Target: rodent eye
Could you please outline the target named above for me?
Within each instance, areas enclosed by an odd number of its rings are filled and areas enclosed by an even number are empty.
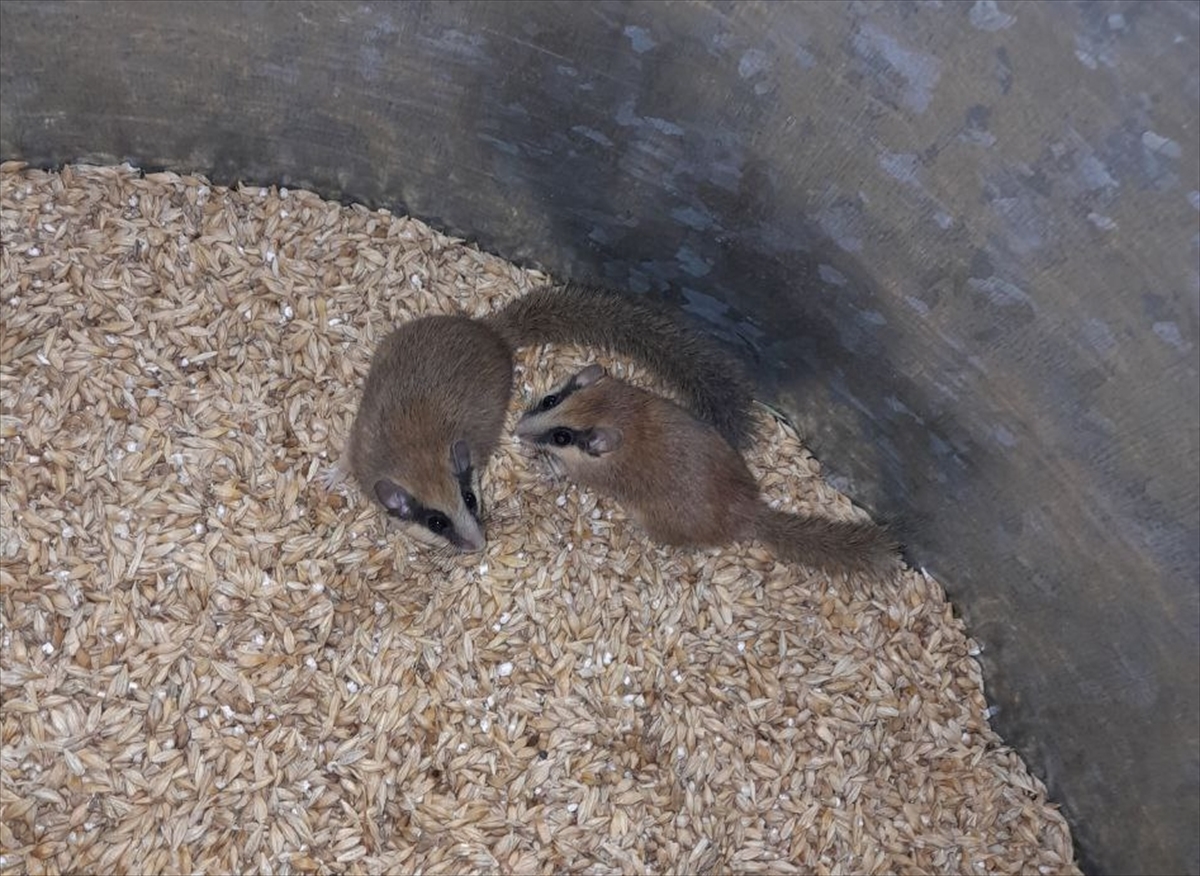
[[[433,512],[428,515],[425,521],[425,524],[429,530],[436,534],[440,534],[451,527],[449,519],[445,515],[438,512]]]
[[[462,491],[462,497],[465,505],[469,512],[475,514],[478,507],[478,501],[473,491],[468,489]]]
[[[550,394],[544,397],[540,405],[541,410],[548,410],[553,408],[558,405],[560,399],[559,398],[558,394]]]
[[[555,429],[551,435],[551,439],[555,445],[562,447],[568,446],[573,443],[573,435],[571,431],[567,429]]]

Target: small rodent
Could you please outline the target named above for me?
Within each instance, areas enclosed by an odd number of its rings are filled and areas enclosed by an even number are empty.
[[[421,539],[471,552],[485,547],[479,474],[498,443],[511,395],[514,347],[550,342],[577,343],[629,356],[679,392],[691,410],[735,444],[744,444],[751,434],[750,389],[739,364],[701,334],[690,331],[658,309],[594,287],[571,284],[540,287],[481,320],[458,315],[422,317],[397,327],[383,340],[373,357],[345,452],[326,480],[328,486],[351,474],[365,492]]]
[[[779,558],[833,571],[894,572],[900,565],[898,546],[883,528],[871,523],[837,521],[774,510],[761,498],[758,486],[740,454],[714,429],[669,400],[608,375],[600,365],[592,365],[579,372],[522,416],[515,431],[522,441],[549,455],[556,470],[574,481],[617,499],[655,541],[673,545],[714,546],[755,537],[768,545]]]
[[[353,475],[366,495],[374,497],[391,516],[403,522],[420,541],[447,542],[462,551],[480,551],[486,544],[482,528],[479,474],[499,441],[511,389],[513,367],[511,350],[502,337],[482,323],[464,316],[429,316],[406,323],[388,334],[375,352],[345,452],[337,468]]]

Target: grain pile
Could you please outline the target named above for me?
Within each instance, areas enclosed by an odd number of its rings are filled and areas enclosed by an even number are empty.
[[[757,547],[687,552],[651,547],[613,504],[549,481],[509,440],[487,470],[488,554],[467,559],[414,548],[351,488],[327,493],[318,478],[341,449],[375,342],[398,320],[459,309],[478,314],[544,280],[404,218],[329,203],[303,191],[216,188],[197,178],[77,166],[52,175],[9,164],[2,171],[0,514],[3,732],[0,872],[521,873],[960,873],[1075,872],[1068,828],[1042,786],[990,729],[974,650],[936,582],[910,572],[897,581],[837,580],[775,563]],[[765,417],[753,468],[778,503],[844,517],[858,512],[820,481],[817,466],[787,429]],[[578,350],[523,351],[514,410],[587,359]]]

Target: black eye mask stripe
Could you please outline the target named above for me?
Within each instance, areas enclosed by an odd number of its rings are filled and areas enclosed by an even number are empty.
[[[573,377],[569,382],[560,388],[551,392],[537,401],[533,406],[528,409],[528,412],[550,409],[559,405],[580,388]],[[556,399],[553,405],[546,406],[545,401],[552,396]]]
[[[574,430],[563,427],[554,427],[538,435],[535,439],[535,444],[561,447],[568,446],[573,446],[590,455],[594,456],[599,455],[588,447],[594,433],[594,429]],[[571,436],[571,443],[564,445],[558,444],[554,439],[554,435],[560,432],[568,432]]]
[[[547,430],[537,435],[534,442],[539,445],[555,444],[552,437],[556,432],[567,431],[571,432],[573,439],[571,443],[574,444],[574,432],[560,427]]]
[[[459,475],[459,481],[460,493],[464,498],[464,502],[467,506],[468,510],[477,521],[480,520],[480,515],[482,510],[480,498],[473,485],[473,467],[469,467]],[[474,507],[465,501],[468,493],[474,496]]]
[[[414,500],[411,505],[411,515],[406,515],[391,509],[387,510],[388,515],[397,519],[422,526],[440,537],[444,538],[457,546],[461,546],[462,541],[450,516],[421,504]],[[431,516],[436,514],[445,519],[446,525],[441,531],[435,531],[428,523]]]

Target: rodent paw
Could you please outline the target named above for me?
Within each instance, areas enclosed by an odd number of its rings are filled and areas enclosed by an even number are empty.
[[[331,491],[345,481],[348,473],[343,469],[339,463],[328,467],[318,474],[318,480],[325,490]]]

